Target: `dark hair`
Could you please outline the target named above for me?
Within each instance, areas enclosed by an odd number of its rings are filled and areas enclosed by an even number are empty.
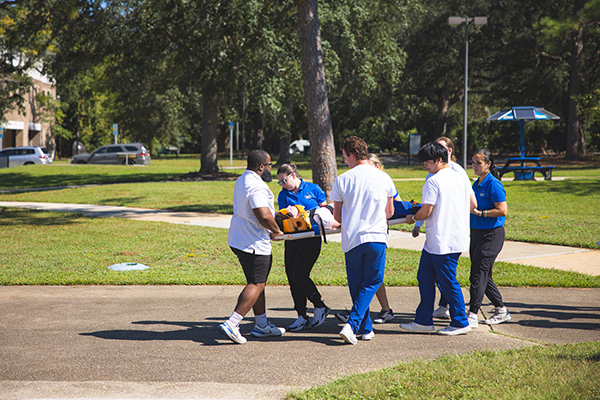
[[[353,153],[357,160],[368,160],[368,148],[366,142],[362,139],[356,136],[350,136],[345,139],[341,144],[340,148],[345,152],[347,156]]]
[[[489,150],[484,148],[479,150],[474,154],[480,154],[485,162],[490,162],[490,172],[495,178],[500,179],[499,174],[499,172],[494,162],[494,158],[492,154]]]
[[[422,146],[418,153],[419,162],[423,162],[431,160],[435,161],[440,158],[444,163],[448,163],[448,154],[447,150],[444,146],[439,143],[434,141],[435,142],[429,142]]]
[[[277,175],[282,174],[289,175],[293,173],[298,177],[299,177],[298,170],[296,165],[292,163],[284,163],[278,168]]]
[[[251,151],[248,155],[247,162],[247,170],[258,171],[261,164],[267,164],[270,157],[269,153],[260,149],[256,149]]]
[[[452,151],[451,161],[456,161],[455,152],[455,147],[453,142],[451,138],[444,136],[442,136],[438,138],[437,137],[436,142],[444,142],[446,145],[446,147],[450,148]]]

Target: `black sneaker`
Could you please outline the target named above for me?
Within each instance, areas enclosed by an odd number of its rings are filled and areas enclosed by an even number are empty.
[[[335,317],[341,322],[345,324],[348,322],[350,313],[348,310],[344,310],[344,311],[337,312],[335,313]]]
[[[395,316],[392,309],[388,310],[382,310],[374,321],[375,323],[382,324],[393,320]]]

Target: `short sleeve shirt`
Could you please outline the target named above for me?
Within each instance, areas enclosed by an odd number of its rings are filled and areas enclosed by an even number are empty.
[[[506,200],[506,193],[504,187],[501,182],[490,173],[488,174],[480,184],[477,179],[472,187],[477,201],[477,208],[482,211],[494,209],[495,207],[494,203],[505,202]],[[505,217],[481,217],[471,214],[470,218],[471,228],[474,229],[492,229],[504,225],[505,221]]]
[[[302,205],[306,211],[316,209],[323,203],[326,202],[326,196],[322,189],[317,185],[313,183],[302,180],[296,193],[287,189],[283,188],[278,195],[278,207],[281,209],[285,208],[291,205]]]
[[[430,254],[440,255],[465,252],[469,247],[469,221],[471,188],[469,183],[458,173],[449,168],[443,168],[427,179],[423,187],[422,203],[434,206],[432,212],[426,220],[426,240],[423,248]]]
[[[342,249],[346,253],[355,247],[364,243],[387,243],[388,237],[388,229],[385,211],[388,197],[395,197],[396,191],[394,183],[387,173],[379,170],[370,165],[360,164],[336,178],[330,196],[331,200],[338,202],[343,202],[341,211],[342,219],[341,233],[342,237]]]
[[[274,213],[274,196],[270,189],[257,173],[253,171],[247,170],[237,180],[234,189],[233,209],[234,213],[232,217],[228,234],[228,244],[232,247],[250,253],[260,255],[270,255],[272,252],[272,247],[268,230],[261,225],[255,215],[252,209],[259,208],[268,207],[273,215]]]

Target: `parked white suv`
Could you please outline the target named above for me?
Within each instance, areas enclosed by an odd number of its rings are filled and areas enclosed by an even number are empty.
[[[25,165],[42,164],[44,165],[48,163],[48,157],[41,147],[35,146],[25,146],[23,147],[17,147],[7,148],[0,151],[0,156],[8,156],[8,167],[13,167]]]

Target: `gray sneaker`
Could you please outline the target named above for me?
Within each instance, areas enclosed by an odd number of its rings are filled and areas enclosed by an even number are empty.
[[[496,307],[495,311],[492,317],[484,321],[483,323],[489,325],[493,325],[508,321],[512,318],[506,307]]]
[[[321,325],[325,320],[330,311],[330,307],[322,307],[320,308],[315,308],[314,311],[313,317],[311,321],[311,327],[317,327]]]
[[[440,307],[436,309],[433,313],[433,317],[436,318],[446,319],[450,319],[450,315],[448,307],[440,306]]]
[[[251,336],[252,335],[256,337],[266,337],[279,336],[284,335],[282,334],[286,332],[284,328],[277,327],[270,323],[266,326],[266,327],[262,328],[257,325],[256,324],[254,328],[251,332]]]
[[[382,324],[393,320],[395,316],[392,309],[388,310],[382,310],[374,321],[375,323]]]

